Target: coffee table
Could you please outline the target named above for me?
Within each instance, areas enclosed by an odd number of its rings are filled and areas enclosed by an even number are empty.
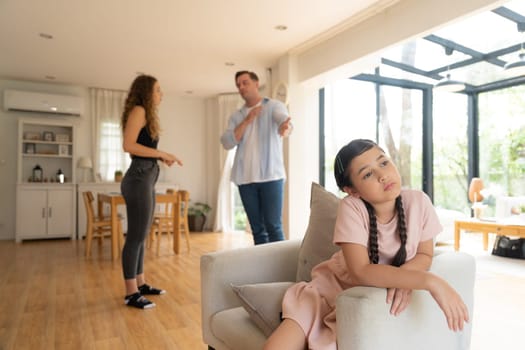
[[[525,238],[525,225],[507,224],[503,222],[493,221],[487,221],[473,218],[466,220],[455,220],[454,248],[457,252],[460,247],[460,238],[461,230],[469,230],[474,232],[483,234],[483,249],[488,250],[488,234],[491,233],[502,235],[517,236]]]

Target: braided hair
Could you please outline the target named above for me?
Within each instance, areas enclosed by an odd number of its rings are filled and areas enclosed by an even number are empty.
[[[380,148],[375,142],[365,139],[356,139],[344,146],[338,153],[335,159],[334,170],[334,174],[336,182],[340,190],[344,191],[344,187],[351,187],[352,185],[348,171],[351,160],[374,147]],[[401,243],[400,247],[393,259],[392,265],[398,267],[404,264],[406,259],[407,226],[406,225],[405,215],[401,196],[397,196],[395,206],[398,217],[398,225],[397,229]],[[377,220],[373,206],[362,198],[369,215],[370,224],[368,246],[368,252],[370,263],[377,264],[379,260]]]

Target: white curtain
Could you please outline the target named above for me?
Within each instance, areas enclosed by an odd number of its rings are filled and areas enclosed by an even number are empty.
[[[232,186],[230,180],[231,169],[235,153],[235,149],[228,151],[220,145],[221,150],[219,153],[219,161],[222,165],[221,170],[221,177],[219,182],[214,226],[213,230],[217,232],[233,232],[232,216],[233,204],[233,197]],[[233,112],[241,107],[244,102],[237,93],[233,94],[224,94],[217,97],[215,108],[218,118],[218,140],[228,125],[229,118]]]
[[[124,91],[111,90],[95,88],[90,88],[90,103],[92,130],[93,158],[94,174],[101,174],[98,180],[113,181],[115,170],[125,171],[129,165],[130,161],[126,153],[123,152],[122,146],[121,117],[127,93]]]

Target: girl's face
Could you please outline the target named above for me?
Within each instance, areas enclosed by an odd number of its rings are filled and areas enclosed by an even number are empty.
[[[152,97],[154,105],[157,106],[159,105],[162,99],[163,94],[161,90],[160,86],[158,82],[155,82],[154,86],[153,87]]]
[[[362,198],[371,204],[377,204],[393,200],[400,195],[401,187],[401,177],[396,167],[383,151],[377,147],[373,147],[352,160],[349,167],[349,171],[352,187],[346,187],[345,189],[348,194]]]

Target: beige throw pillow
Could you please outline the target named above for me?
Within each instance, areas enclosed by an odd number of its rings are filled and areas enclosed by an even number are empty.
[[[267,283],[240,285],[241,286],[232,285],[232,288],[239,297],[242,305],[248,313],[256,325],[261,329],[265,336],[269,337],[274,330],[278,327],[281,321],[282,300],[286,291],[295,282],[274,282],[272,283]]]
[[[340,199],[335,195],[316,183],[312,183],[311,189],[310,212],[309,224],[300,249],[296,280],[299,281],[311,281],[311,269],[321,262],[327,260],[340,248],[332,243],[337,211]]]

